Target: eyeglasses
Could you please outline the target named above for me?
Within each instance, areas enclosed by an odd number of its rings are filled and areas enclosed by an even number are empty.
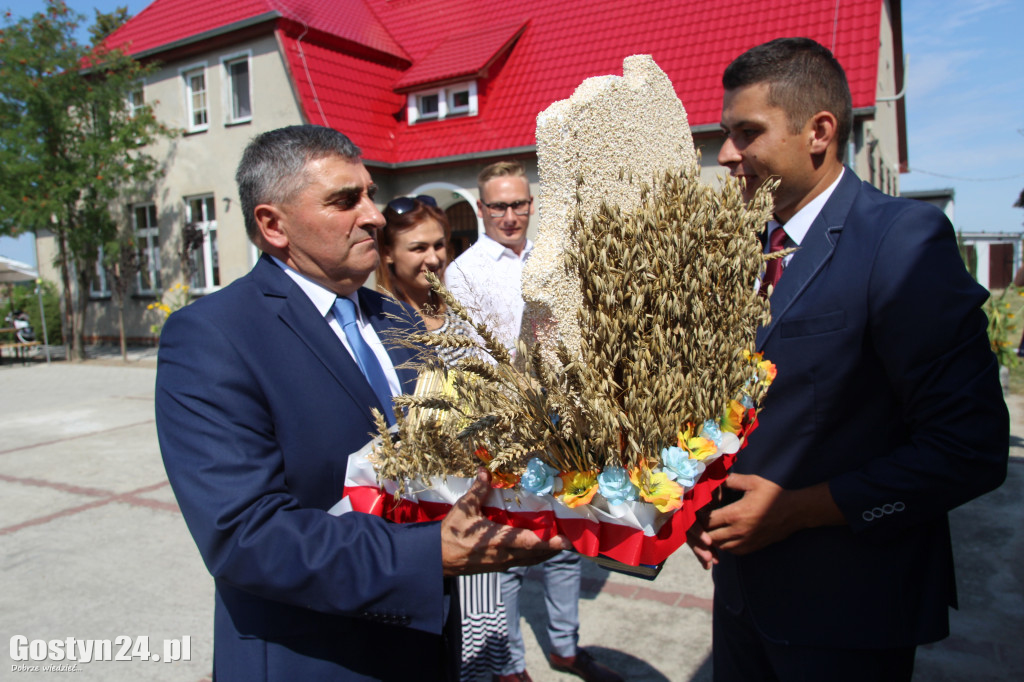
[[[510,207],[516,216],[525,216],[529,214],[532,201],[532,197],[525,200],[520,200],[510,203],[498,202],[492,203],[480,202],[489,209],[488,215],[493,218],[503,217]]]
[[[431,206],[437,209],[437,203],[434,197],[427,195],[418,195],[414,197],[403,196],[394,199],[388,203],[386,208],[390,209],[399,215],[407,213],[415,209],[418,203]]]

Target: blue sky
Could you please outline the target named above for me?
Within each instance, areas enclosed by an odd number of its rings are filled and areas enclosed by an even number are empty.
[[[1024,43],[1024,3],[1019,0],[903,0],[902,5],[904,48],[909,57],[907,99],[909,163],[912,172],[900,175],[902,191],[954,188],[956,203],[954,224],[959,230],[1009,232],[1022,230],[1024,210],[1011,206],[1024,188]],[[94,6],[104,12],[125,4],[134,15],[149,3],[144,0],[69,0],[68,5],[92,21]],[[36,262],[31,239],[0,238],[0,255],[32,263]],[[45,6],[43,2],[0,0],[0,8],[7,7],[17,16],[30,15]]]

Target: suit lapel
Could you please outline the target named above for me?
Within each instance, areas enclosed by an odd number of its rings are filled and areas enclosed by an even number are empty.
[[[378,406],[379,402],[355,361],[351,356],[305,293],[276,265],[267,256],[263,256],[252,273],[271,309],[276,310],[279,319],[294,332],[299,341],[317,357],[327,371],[352,398],[353,403],[362,411],[366,418],[372,422],[371,406]]]
[[[769,300],[771,307],[771,322],[757,331],[757,349],[762,350],[792,305],[808,288],[812,281],[830,260],[840,237],[847,216],[859,190],[861,182],[853,172],[847,168],[840,183],[813,222],[799,248],[790,261]]]

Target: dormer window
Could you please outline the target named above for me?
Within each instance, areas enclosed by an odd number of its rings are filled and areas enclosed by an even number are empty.
[[[408,118],[410,124],[434,120],[439,120],[456,116],[475,116],[478,112],[476,81],[470,81],[437,88],[410,93],[407,100]]]

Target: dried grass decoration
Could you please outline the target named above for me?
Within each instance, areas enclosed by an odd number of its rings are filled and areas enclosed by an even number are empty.
[[[441,516],[466,488],[481,462],[491,469],[496,489],[488,503],[488,514],[504,523],[533,528],[544,538],[560,530],[587,556],[605,555],[631,566],[659,564],[682,543],[698,509],[706,505],[755,423],[758,407],[775,373],[774,366],[754,352],[756,328],[769,320],[768,299],[756,292],[765,261],[759,235],[771,213],[770,186],[745,205],[738,182],[728,178],[719,191],[700,181],[697,168],[691,166],[642,187],[639,209],[628,214],[604,204],[587,225],[576,210],[576,240],[563,266],[575,270],[582,285],[577,344],[560,343],[554,356],[520,342],[514,357],[436,281],[432,283],[454,313],[471,325],[477,334],[415,334],[400,341],[428,347],[415,395],[396,398],[397,439],[389,438],[383,417],[378,420],[381,437],[361,475],[350,476],[351,488],[382,486],[395,497],[378,505],[392,520],[413,521]],[[475,353],[446,367],[436,355],[443,348],[473,346]],[[565,348],[574,346],[581,350],[575,358]]]

